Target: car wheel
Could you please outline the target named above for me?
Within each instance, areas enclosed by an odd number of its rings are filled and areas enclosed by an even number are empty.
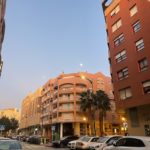
[[[63,143],[60,143],[60,148],[63,148],[64,147]]]

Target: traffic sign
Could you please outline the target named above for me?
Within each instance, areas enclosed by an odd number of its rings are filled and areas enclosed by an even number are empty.
[[[5,125],[0,125],[0,131],[6,130],[5,129]]]

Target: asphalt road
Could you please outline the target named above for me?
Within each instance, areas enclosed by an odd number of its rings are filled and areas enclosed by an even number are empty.
[[[48,147],[40,145],[36,145],[25,143],[21,143],[23,147],[23,150],[70,150],[67,148],[60,148]]]

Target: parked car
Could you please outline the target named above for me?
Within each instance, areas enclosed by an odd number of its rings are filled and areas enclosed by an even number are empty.
[[[7,138],[2,138],[1,136],[0,141],[0,150],[22,150],[22,147],[19,141]]]
[[[134,136],[126,136],[128,137],[124,137],[116,142],[114,142],[112,146],[105,147],[104,150],[150,150],[150,137],[142,137],[138,136],[140,137],[136,136],[138,137]]]
[[[89,145],[94,142],[94,143],[100,138],[98,137],[91,137],[87,136],[85,137],[81,140],[76,142],[76,148],[79,149],[89,149]]]
[[[92,150],[103,150],[103,148],[109,145],[112,145],[114,141],[116,141],[120,139],[121,138],[123,137],[120,135],[110,135],[108,136],[104,136],[99,138],[96,143],[93,143],[89,145],[89,149]]]
[[[41,142],[41,137],[37,135],[33,135],[33,136],[28,137],[27,142],[31,144],[40,144]]]
[[[83,140],[85,136],[81,136],[79,139],[71,141],[68,143],[67,147],[72,150],[76,149],[76,144],[77,142],[82,140],[82,138]]]
[[[54,147],[62,147],[60,148],[64,147],[67,147],[68,142],[79,139],[79,136],[75,135],[70,135],[72,136],[66,136],[62,138],[59,140],[53,141],[52,143]]]

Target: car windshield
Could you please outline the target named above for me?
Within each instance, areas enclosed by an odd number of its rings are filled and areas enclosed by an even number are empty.
[[[98,143],[102,143],[106,142],[107,139],[108,141],[108,137],[100,137],[97,141]]]
[[[63,140],[69,137],[67,136],[63,137],[60,139]]]
[[[83,136],[82,141],[88,142],[91,138],[92,137],[84,137]]]
[[[106,141],[107,145],[112,145],[114,142],[115,141],[119,140],[121,137],[114,137],[110,138],[107,142]]]
[[[85,139],[83,138],[87,136],[82,136],[78,139],[80,140]]]
[[[14,141],[7,141],[1,140],[0,143],[0,150],[21,150],[21,146],[18,142]]]

